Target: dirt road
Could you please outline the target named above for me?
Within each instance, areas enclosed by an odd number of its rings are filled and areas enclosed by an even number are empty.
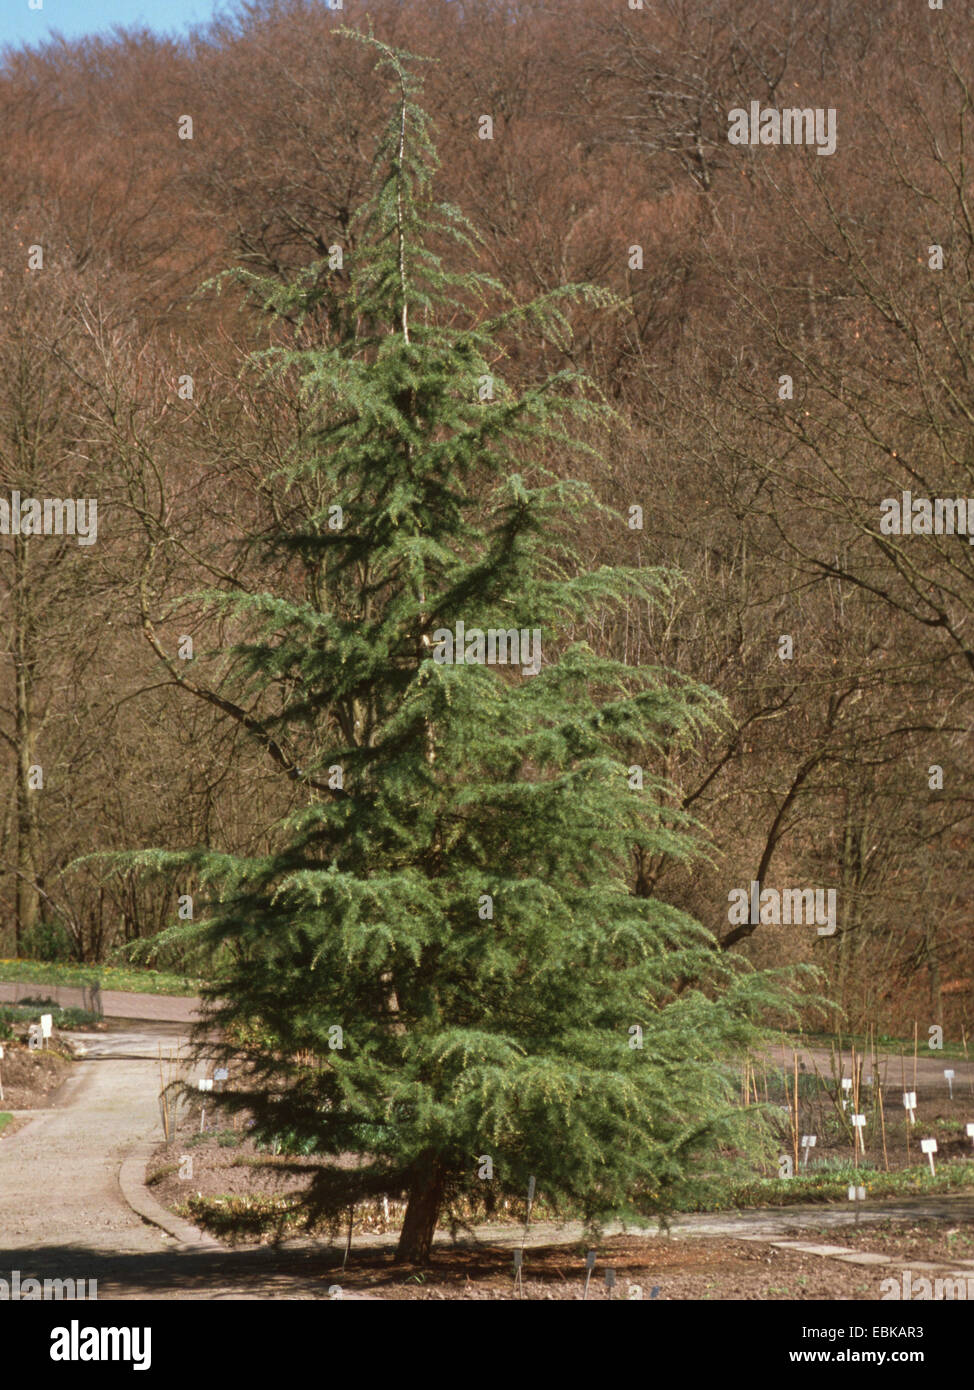
[[[41,1112],[23,1129],[0,1144],[0,1261],[20,1252],[76,1247],[90,1250],[156,1252],[163,1247],[160,1233],[145,1225],[123,1199],[116,1176],[125,1152],[159,1130],[157,1034],[127,1032],[104,1035],[77,1035],[90,1050],[54,1100],[55,1108]]]
[[[885,1096],[893,1096],[898,1103],[904,1090],[916,1091],[919,1097],[948,1097],[951,1089],[955,1097],[970,1096],[974,1108],[974,1061],[946,1058],[940,1053],[921,1047],[916,1062],[916,1085],[913,1084],[914,1066],[912,1051],[906,1055],[878,1050],[878,1080]],[[829,1085],[833,1084],[832,1057],[829,1051],[823,1048],[805,1046],[798,1042],[793,1048],[788,1046],[769,1049],[768,1062],[791,1076],[794,1058],[797,1054],[800,1071],[813,1075],[817,1072]],[[842,1076],[852,1077],[852,1053],[847,1046],[841,1056]],[[863,1065],[863,1077],[871,1074],[873,1065],[860,1054],[858,1059]],[[944,1073],[947,1068],[955,1073],[949,1085]]]

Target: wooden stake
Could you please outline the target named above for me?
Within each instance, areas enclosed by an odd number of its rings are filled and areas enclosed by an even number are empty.
[[[166,1094],[166,1085],[164,1076],[161,1041],[157,1045],[160,1076],[160,1098],[162,1102],[164,1135],[167,1145],[170,1141],[168,1106],[168,1100]]]
[[[915,1019],[914,1026],[914,1061],[913,1084],[913,1091],[917,1092],[917,1077],[918,1055],[918,1025]]]
[[[596,1252],[589,1250],[586,1256],[586,1276],[583,1297],[583,1301],[587,1300],[588,1293],[591,1276],[594,1267]]]
[[[883,1091],[883,1082],[885,1082],[885,1062],[884,1066],[884,1074],[881,1081],[878,1070],[878,1058],[874,1053],[873,1069],[874,1097],[878,1105],[880,1121],[882,1145],[885,1171],[889,1173],[889,1163],[886,1139]]]
[[[799,1101],[798,1078],[798,1063],[797,1052],[793,1052],[794,1107],[793,1134],[794,1158],[794,1172],[798,1174],[799,1164]]]
[[[908,1167],[910,1163],[910,1115],[904,1106],[904,1115],[906,1131],[906,1143]],[[905,1068],[905,1058],[901,1053],[901,1080],[903,1093],[906,1093]]]
[[[839,1113],[840,1109],[836,1096],[833,1093],[826,1085],[824,1078],[819,1071],[816,1061],[812,1057],[812,1063],[815,1074],[820,1084],[820,1091],[827,1095],[831,1101],[835,1110]],[[834,1078],[834,1066],[833,1068],[833,1080]]]
[[[348,1233],[345,1252],[343,1259],[342,1269],[344,1272],[351,1247],[354,1217],[354,1204],[349,1207],[349,1216]]]

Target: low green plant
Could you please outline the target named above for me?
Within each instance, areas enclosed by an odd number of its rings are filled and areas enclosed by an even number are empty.
[[[49,1000],[22,1000],[13,1005],[0,1005],[0,1023],[8,1026],[7,1038],[12,1036],[12,1025],[22,1025],[37,1022],[40,1012],[51,1012],[53,1025],[56,1030],[63,1031],[90,1025],[99,1022],[99,1015],[80,1008],[69,1007],[63,1008]]]

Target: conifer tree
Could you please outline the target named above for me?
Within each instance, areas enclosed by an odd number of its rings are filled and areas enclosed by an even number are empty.
[[[234,652],[239,707],[263,710],[257,726],[308,793],[300,809],[276,829],[273,853],[249,859],[209,849],[141,855],[155,870],[196,872],[208,902],[203,920],[172,929],[165,941],[197,941],[222,962],[208,995],[212,1018],[247,1056],[249,1072],[223,1099],[254,1114],[257,1135],[345,1162],[324,1164],[308,1195],[309,1211],[334,1218],[365,1197],[407,1196],[398,1259],[425,1262],[442,1207],[457,1193],[523,1199],[531,1176],[550,1205],[598,1220],[661,1211],[701,1167],[716,1168],[721,1141],[740,1140],[733,1057],[757,1038],[761,1010],[784,1001],[786,986],[714,951],[711,934],[677,909],[630,891],[633,850],[690,856],[696,835],[651,764],[661,748],[694,736],[716,713],[713,694],[674,673],[619,663],[573,637],[594,609],[656,602],[671,579],[658,571],[583,567],[572,543],[581,514],[601,510],[591,489],[564,478],[564,459],[591,451],[606,412],[594,389],[572,369],[527,382],[504,378],[511,347],[528,331],[567,346],[572,301],[611,302],[598,288],[571,286],[519,307],[494,279],[452,267],[475,256],[478,237],[458,210],[434,201],[435,154],[416,59],[356,33],[374,48],[393,89],[392,114],[376,156],[373,193],[357,215],[341,280],[325,258],[285,285],[239,272],[287,338],[259,356],[260,369],[299,383],[304,425],[278,486],[285,520],[268,544],[301,580],[274,593],[213,595],[213,604],[251,630]]]

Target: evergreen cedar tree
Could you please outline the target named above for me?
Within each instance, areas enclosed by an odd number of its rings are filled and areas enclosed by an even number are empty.
[[[634,851],[689,857],[694,827],[676,810],[672,789],[648,772],[637,791],[628,768],[704,727],[719,707],[712,693],[672,672],[611,660],[571,637],[595,611],[656,602],[672,580],[659,571],[604,567],[587,573],[572,547],[580,512],[600,507],[590,490],[545,466],[572,454],[589,454],[607,410],[585,378],[570,369],[515,387],[500,371],[522,334],[569,346],[572,302],[614,307],[604,290],[574,284],[519,307],[493,278],[452,266],[476,253],[477,234],[457,209],[433,201],[436,156],[420,96],[422,60],[355,32],[340,35],[372,46],[394,93],[369,198],[355,216],[341,270],[333,253],[285,283],[235,271],[279,334],[252,364],[301,393],[303,428],[287,467],[273,481],[284,520],[266,544],[300,578],[291,592],[210,595],[214,608],[250,633],[232,652],[238,702],[266,714],[253,720],[308,793],[263,857],[150,850],[122,860],[198,884],[199,919],[164,932],[158,946],[200,950],[210,965],[209,1014],[249,1064],[220,1101],[255,1116],[254,1134],[289,1151],[346,1158],[320,1168],[305,1199],[308,1216],[337,1225],[359,1200],[408,1197],[396,1259],[425,1263],[441,1211],[459,1199],[522,1210],[530,1176],[547,1208],[598,1222],[664,1213],[678,1196],[766,1137],[737,1108],[740,1051],[761,1041],[764,1010],[791,1008],[795,982],[714,951],[712,935],[678,909],[632,892],[626,880]],[[534,677],[511,667],[434,662],[430,636],[459,622],[482,629],[541,629],[544,661]]]

